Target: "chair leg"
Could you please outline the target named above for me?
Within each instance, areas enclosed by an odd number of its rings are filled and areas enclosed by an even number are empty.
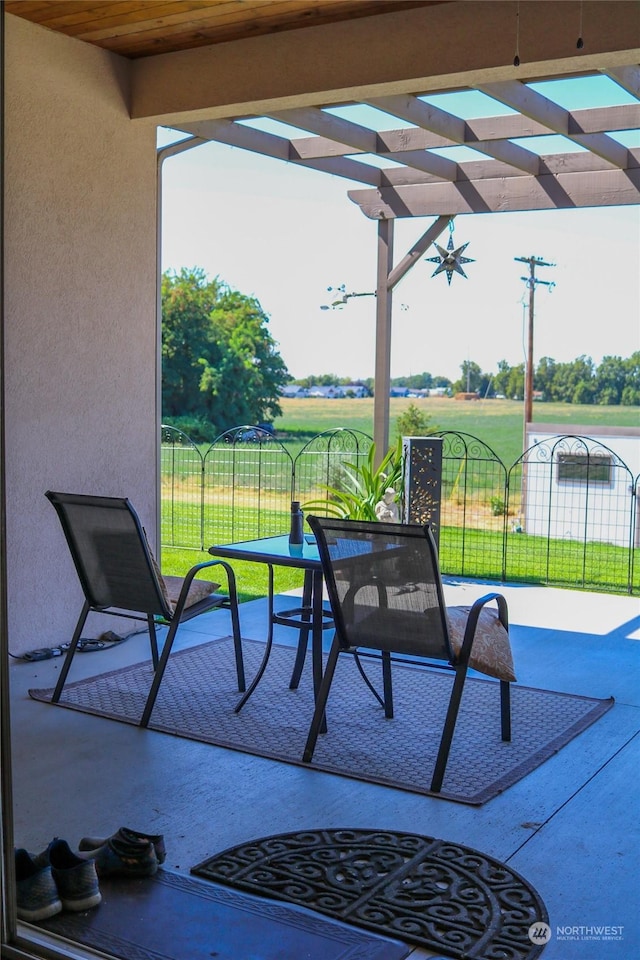
[[[511,742],[511,700],[510,695],[511,689],[509,681],[500,680],[500,687],[501,713],[501,731],[502,741]]]
[[[450,750],[467,673],[466,666],[457,668],[442,735],[430,788],[432,792],[440,792],[445,772]]]
[[[311,763],[318,735],[323,724],[325,713],[325,709],[340,650],[339,640],[335,639],[331,646],[320,687],[317,694],[315,708],[302,759],[304,763]]]
[[[309,633],[311,625],[311,614],[309,614],[309,625],[305,620],[300,628],[297,651],[293,670],[289,685],[289,689],[294,690],[298,689],[300,680],[306,657],[308,646]],[[302,602],[302,609],[311,611],[312,595],[312,576],[311,571],[305,571],[304,580]]]
[[[246,684],[243,655],[239,617],[237,595],[234,587],[233,592],[230,591],[230,599],[229,603],[232,623],[232,629],[235,657],[238,688],[239,692],[244,693],[246,689]]]
[[[139,725],[143,727],[147,727],[153,710],[158,692],[165,670],[179,623],[179,619],[174,619],[170,625],[168,633],[164,643],[157,667],[155,669],[151,686]]]
[[[393,720],[394,714],[391,668],[391,657],[389,652],[383,650],[382,656],[383,693],[384,699],[385,718]]]
[[[148,613],[147,617],[148,627],[150,638],[150,642],[152,661],[154,670],[157,668],[159,659],[157,639],[154,616]]]
[[[50,702],[56,703],[58,702],[65,684],[72,660],[78,645],[84,625],[90,611],[90,607],[87,601],[85,601],[73,635],[71,643],[66,655],[60,674]]]

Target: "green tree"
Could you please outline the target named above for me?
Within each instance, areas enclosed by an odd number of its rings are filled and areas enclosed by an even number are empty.
[[[396,432],[399,437],[408,436],[424,436],[435,433],[439,428],[435,425],[431,424],[432,417],[427,413],[421,410],[412,402],[404,412],[397,417],[396,422]]]
[[[472,361],[466,360],[461,365],[462,376],[459,380],[455,381],[452,387],[454,393],[465,392],[480,392],[482,385],[484,376],[479,365]]]
[[[524,397],[524,389],[525,375],[524,364],[520,364],[510,369],[507,383],[507,387],[505,394],[508,398],[521,401]]]
[[[266,326],[268,319],[257,300],[232,290],[219,279],[209,280],[200,268],[183,269],[178,273],[165,273],[162,279],[162,350],[163,362],[162,395],[164,418],[191,416],[209,420],[216,432],[241,424],[273,419],[280,411],[278,400],[280,389],[290,378],[286,367]]]
[[[555,369],[551,386],[552,396],[548,398],[559,402],[576,403],[593,403],[594,383],[594,365],[591,358],[582,355],[570,363],[557,364]]]
[[[546,401],[551,400],[553,395],[553,382],[557,366],[556,361],[548,357],[543,357],[540,361],[534,373],[534,389],[538,390],[542,392]]]

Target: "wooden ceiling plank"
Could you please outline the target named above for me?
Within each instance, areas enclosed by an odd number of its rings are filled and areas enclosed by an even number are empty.
[[[206,44],[251,36],[286,28],[287,24],[294,23],[299,15],[290,10],[283,0],[284,12],[272,13],[259,7],[257,15],[249,17],[245,11],[240,18],[233,10],[224,15],[212,14],[210,9],[191,15],[174,18],[171,22],[159,24],[155,20],[127,33],[118,31],[102,40],[108,40],[108,49],[130,55],[147,50],[154,53]],[[92,38],[92,42],[100,43],[99,38]]]
[[[194,15],[172,17],[169,22],[158,23],[158,14],[140,22],[134,29],[125,24],[104,36],[95,35],[92,26],[87,25],[87,32],[76,30],[74,34],[79,38],[131,56],[162,52],[260,35],[266,33],[375,14],[412,7],[412,0],[397,0],[398,3],[366,0],[337,0],[336,4],[312,0],[230,0],[212,5],[205,0],[200,0]],[[189,7],[194,5],[185,0],[183,12],[189,13]],[[428,5],[429,0],[417,0],[417,6]],[[98,32],[104,24],[95,24]],[[183,4],[178,0],[178,8]]]
[[[183,8],[175,1],[158,4],[153,17],[149,18],[149,9],[142,5],[136,10],[131,10],[126,16],[113,10],[107,11],[102,15],[89,20],[77,18],[72,24],[70,20],[64,32],[87,42],[93,42],[113,36],[124,37],[138,33],[144,33],[165,24],[184,23],[187,18],[191,22],[201,17],[211,21],[211,9],[203,6],[203,0],[199,4],[191,3]]]
[[[132,18],[141,14],[144,20],[154,22],[156,16],[155,11],[158,7],[168,7],[179,8],[178,0],[165,0],[161,3],[152,0],[152,4],[145,4],[143,0],[125,0],[110,3],[73,3],[52,5],[51,15],[44,21],[39,21],[50,28],[69,35],[75,35],[76,31],[97,26],[105,19],[109,19],[118,24],[125,25]]]
[[[296,108],[266,114],[271,118],[301,129],[350,146],[365,153],[376,153],[378,145],[377,135],[374,131],[314,107],[308,108]]]

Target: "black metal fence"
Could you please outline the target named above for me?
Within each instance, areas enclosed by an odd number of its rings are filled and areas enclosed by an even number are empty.
[[[535,443],[509,468],[480,438],[460,432],[444,431],[434,435],[442,440],[442,468],[440,514],[440,561],[443,573],[450,576],[554,584],[594,590],[640,593],[640,572],[634,562],[640,542],[640,514],[636,506],[640,480],[614,451],[592,438],[567,435]],[[328,486],[340,487],[346,464],[359,466],[368,455],[373,438],[356,430],[338,428],[317,435],[303,445],[251,425],[234,428],[207,445],[198,445],[175,427],[162,427],[162,545],[206,549],[208,545],[282,534],[288,530],[290,500],[329,502]]]

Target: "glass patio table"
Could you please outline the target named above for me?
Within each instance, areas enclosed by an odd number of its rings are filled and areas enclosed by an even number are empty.
[[[305,660],[310,632],[312,640],[312,667],[315,698],[322,679],[322,631],[333,627],[333,619],[323,604],[323,573],[315,538],[306,534],[301,545],[290,545],[288,535],[211,546],[208,551],[211,555],[232,560],[252,561],[266,564],[268,571],[268,627],[264,654],[257,673],[235,708],[235,713],[239,712],[255,690],[263,675],[268,663],[273,643],[273,631],[276,624],[297,628],[299,632],[298,647],[289,688],[297,689]],[[274,608],[274,576],[273,571],[275,566],[293,567],[304,571],[302,603],[294,608],[276,612]]]

